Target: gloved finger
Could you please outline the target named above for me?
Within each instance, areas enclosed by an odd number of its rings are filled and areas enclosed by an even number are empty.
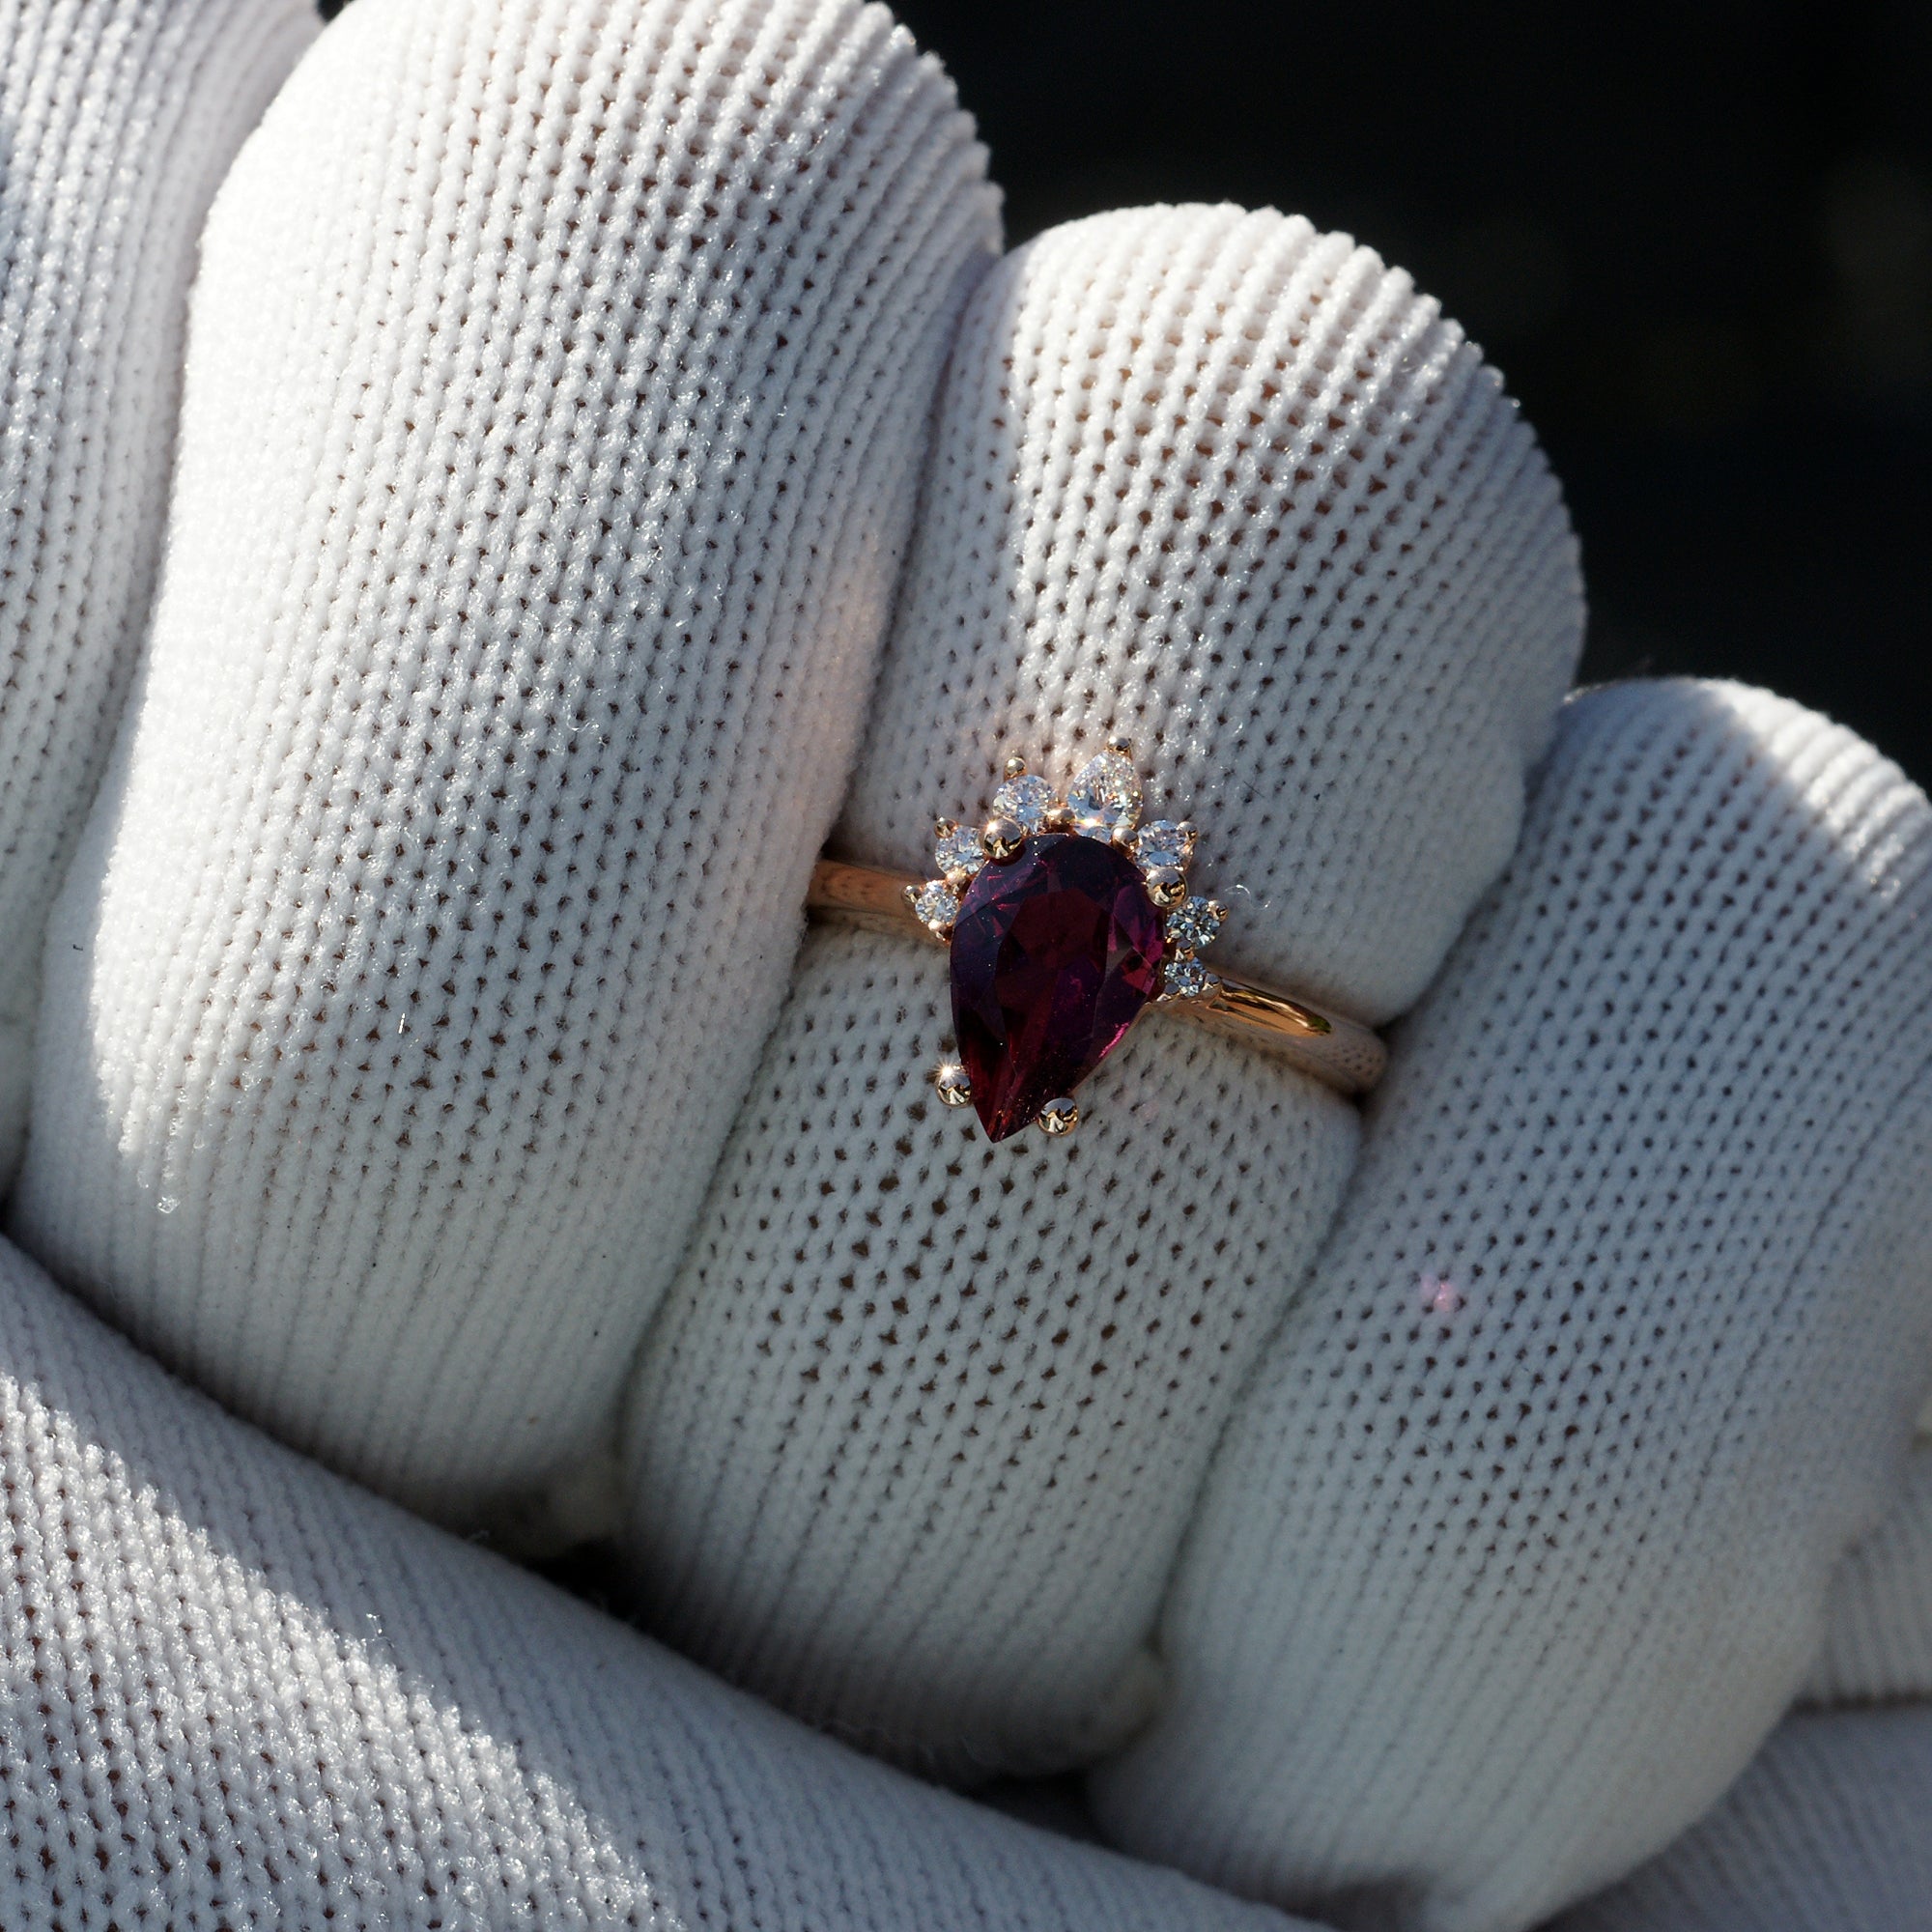
[[[1921,1439],[1906,1463],[1903,1479],[1882,1521],[1844,1560],[1833,1578],[1827,1606],[1825,1642],[1804,1688],[1806,1699],[1825,1704],[1862,1699],[1932,1696],[1932,1440]]]
[[[1827,1585],[1838,1556],[1877,1521],[1932,1371],[1932,1232],[1921,1209],[1932,1164],[1932,807],[1897,770],[1850,734],[1782,700],[1731,687],[1671,684],[1609,688],[1570,705],[1509,871],[1402,1033],[1342,1219],[1252,1380],[1219,1449],[1161,1626],[1171,1694],[1155,1725],[1093,1782],[1111,1841],[1245,1891],[1357,1922],[1477,1932],[1522,1926],[1627,1870],[1686,1828],[1731,1780],[1796,1692],[1821,1639]]]
[[[198,229],[228,164],[318,24],[304,0],[14,0],[0,14],[0,630],[7,657],[0,724],[0,1188],[13,1179],[24,1132],[35,1013],[46,916],[107,750],[148,611],[158,555],[178,395],[181,342]]]
[[[295,75],[213,211],[196,297],[168,571],[137,709],[61,902],[17,1233],[64,1280],[222,1401],[422,1510],[485,1521],[607,1439],[620,1375],[677,1255],[788,974],[807,875],[849,766],[945,342],[995,232],[982,157],[943,76],[878,10],[832,0],[356,0]]]
[[[0,1574],[0,1798],[7,1804],[9,1857],[0,1884],[9,1932],[143,1923],[198,1932],[245,1923],[343,1928],[756,1925],[763,1932],[1292,1932],[1291,1920],[1105,1851],[1049,1836],[907,1778],[801,1728],[548,1585],[355,1490],[224,1414],[111,1334],[13,1249],[0,1244],[0,1499],[11,1558]]]
[[[1932,1915],[1932,1707],[1920,1704],[1879,1710],[1796,1716],[1781,1723],[1721,1802],[1665,1852],[1614,1888],[1559,1918],[1549,1932],[1923,1932]]]
[[[1054,231],[1009,258],[973,297],[948,367],[909,567],[839,843],[864,862],[924,867],[934,815],[980,817],[1009,751],[1064,782],[1084,755],[1122,732],[1154,783],[1147,813],[1198,821],[1197,879],[1236,909],[1221,944],[1231,963],[1378,1018],[1413,999],[1512,843],[1523,783],[1573,665],[1581,622],[1573,544],[1553,482],[1493,374],[1436,306],[1367,250],[1277,215],[1195,208],[1127,212]],[[829,931],[812,937],[677,1282],[649,1336],[630,1407],[628,1548],[655,1625],[726,1674],[874,1747],[953,1778],[1086,1762],[1142,1719],[1156,1682],[1144,1649],[1208,1456],[1247,1369],[1329,1222],[1354,1152],[1353,1110],[1280,1063],[1153,1016],[1081,1093],[1087,1119],[1069,1144],[987,1143],[926,1084],[948,1032],[945,958],[911,942]]]

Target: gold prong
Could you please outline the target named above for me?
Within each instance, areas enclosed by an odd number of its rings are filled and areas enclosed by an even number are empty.
[[[909,884],[902,889],[902,895],[908,907],[918,916],[921,887]]]
[[[1025,776],[1027,771],[1027,761],[1022,755],[1014,754],[1009,756],[1004,761],[1003,776],[1009,780]]]
[[[996,863],[1006,863],[1017,856],[1025,842],[1025,832],[1016,820],[1003,816],[997,816],[987,821],[981,832],[981,847],[988,858]]]
[[[1149,896],[1156,906],[1164,911],[1178,906],[1188,895],[1184,875],[1175,867],[1156,867],[1148,869],[1145,875],[1145,885]]]
[[[946,838],[957,829],[956,820],[942,816],[934,819],[934,838],[941,839]]]
[[[1118,754],[1130,758],[1134,753],[1131,743],[1127,738],[1117,736],[1106,741],[1108,750]]]
[[[1048,1101],[1037,1117],[1036,1123],[1041,1131],[1051,1137],[1062,1137],[1070,1133],[1078,1126],[1081,1117],[1080,1110],[1073,1100],[1064,1097]]]
[[[1111,842],[1117,846],[1129,851],[1133,849],[1137,835],[1136,828],[1125,825],[1116,825],[1111,834]]]
[[[972,1098],[970,1081],[962,1065],[949,1062],[936,1068],[931,1078],[938,1097],[949,1109],[970,1105]]]

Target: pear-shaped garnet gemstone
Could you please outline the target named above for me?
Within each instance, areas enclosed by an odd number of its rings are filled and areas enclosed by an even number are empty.
[[[1164,940],[1162,917],[1148,895],[1139,869],[1128,855],[1108,841],[1079,835],[1050,834],[1032,838],[1011,863],[985,865],[965,894],[954,922],[951,949],[952,1003],[957,1043],[980,1119],[990,1140],[1003,1140],[1033,1121],[1046,1102],[1070,1094],[1106,1057],[1160,985]]]

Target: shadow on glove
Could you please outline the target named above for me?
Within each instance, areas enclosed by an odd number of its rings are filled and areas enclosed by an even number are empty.
[[[843,1749],[521,1572],[355,1489],[220,1412],[103,1327],[14,1249],[0,1243],[0,1513],[10,1553],[0,1577],[0,1800],[10,1823],[0,1864],[0,1920],[10,1932],[61,1932],[82,1923],[213,1932],[243,1923],[375,1932],[439,1927],[677,1926],[817,1932],[1289,1932],[1280,1915],[1015,1823]]]

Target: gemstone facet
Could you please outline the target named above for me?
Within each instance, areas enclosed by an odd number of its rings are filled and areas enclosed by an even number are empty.
[[[1164,976],[1163,997],[1170,999],[1203,998],[1212,991],[1215,983],[1213,976],[1194,957],[1181,957],[1169,961]]]
[[[1124,851],[1090,837],[1052,833],[1033,838],[1010,864],[984,867],[962,896],[952,931],[952,984],[955,1032],[975,1108],[990,1140],[1001,1141],[1029,1124],[1049,1101],[1069,1095],[1117,1044],[1146,1003],[1159,992],[1166,941],[1160,914],[1148,896],[1138,867]]]
[[[1144,867],[1151,868],[1163,867],[1184,868],[1191,858],[1195,840],[1189,832],[1177,823],[1162,820],[1151,822],[1141,829],[1136,839],[1136,852]]]
[[[1112,748],[1090,759],[1076,776],[1067,792],[1067,808],[1077,831],[1107,838],[1118,831],[1130,833],[1138,822],[1143,801],[1143,787],[1130,756]]]
[[[959,906],[959,898],[953,888],[944,880],[928,881],[912,899],[915,914],[935,933],[944,930],[955,919]]]
[[[1196,952],[1209,945],[1216,936],[1225,914],[1215,902],[1190,896],[1167,917],[1166,932],[1170,946],[1181,952]]]
[[[1055,803],[1053,789],[1046,780],[1037,776],[1022,776],[1004,781],[995,792],[991,804],[992,816],[1011,818],[1029,835],[1041,831],[1049,810]]]
[[[977,872],[984,862],[978,828],[967,826],[955,826],[937,838],[935,854],[938,871],[950,879],[962,875],[969,876]]]

